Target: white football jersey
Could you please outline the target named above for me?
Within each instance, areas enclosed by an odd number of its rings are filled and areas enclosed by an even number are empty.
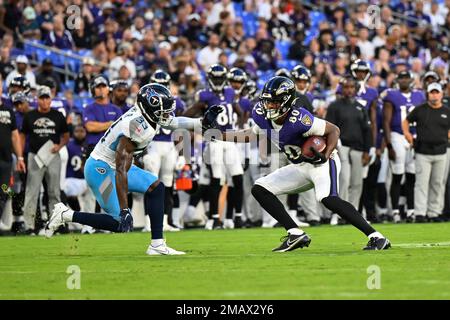
[[[105,133],[100,141],[96,145],[91,155],[91,157],[97,160],[105,161],[111,168],[115,169],[115,165],[116,151],[120,138],[124,136],[129,138],[136,146],[135,155],[141,153],[145,150],[156,134],[159,128],[159,124],[155,130],[145,119],[137,107],[133,107],[113,123]]]

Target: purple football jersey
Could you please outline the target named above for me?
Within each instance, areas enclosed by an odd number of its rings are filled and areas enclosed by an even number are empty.
[[[198,101],[206,104],[208,108],[214,105],[223,105],[225,108],[223,112],[219,114],[217,118],[217,122],[221,130],[223,131],[234,128],[237,122],[237,116],[234,111],[232,105],[234,100],[235,94],[234,90],[230,87],[226,87],[221,94],[217,94],[210,89],[205,89],[201,90],[197,93],[197,97]]]
[[[82,168],[82,145],[78,144],[73,138],[67,143],[68,155],[68,160],[66,172],[66,177],[76,178],[83,179],[84,175]]]
[[[293,163],[300,163],[299,158],[301,154],[301,148],[308,137],[304,137],[303,134],[310,130],[314,121],[314,117],[310,112],[303,108],[295,108],[291,109],[285,121],[279,130],[274,128],[271,120],[266,119],[261,103],[257,103],[253,110],[253,120],[258,126],[258,127],[267,132],[267,136],[276,144],[281,152],[285,153],[288,159]]]
[[[393,111],[391,125],[391,130],[398,133],[403,134],[401,123],[414,108],[419,105],[425,102],[425,97],[422,91],[418,90],[413,90],[409,93],[406,94],[397,89],[386,89],[382,94],[382,98],[384,102],[390,102],[393,106]],[[413,135],[415,132],[413,129],[412,131]]]

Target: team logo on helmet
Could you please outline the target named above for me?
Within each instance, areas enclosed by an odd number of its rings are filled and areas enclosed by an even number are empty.
[[[293,83],[294,82],[289,82],[285,81],[287,82],[283,82],[277,90],[276,93],[276,95],[280,95],[284,93],[287,93],[294,88]]]

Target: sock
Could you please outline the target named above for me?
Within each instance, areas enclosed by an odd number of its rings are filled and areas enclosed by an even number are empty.
[[[23,222],[24,220],[23,216],[21,215],[19,216],[13,216],[13,221],[16,222]]]
[[[406,196],[406,201],[408,209],[414,209],[414,194],[415,178],[415,174],[407,173],[406,174],[405,190]]]
[[[169,224],[173,224],[172,213],[174,201],[173,200],[173,188],[171,187],[165,187],[164,202],[164,213],[167,215]]]
[[[234,208],[236,212],[240,212],[242,211],[243,201],[243,175],[237,175],[232,177],[234,188]]]
[[[399,201],[401,190],[401,183],[402,175],[393,174],[392,177],[392,181],[390,191],[391,200],[392,204],[392,208],[395,210],[399,209]]]
[[[254,185],[251,190],[252,194],[262,207],[287,230],[299,227],[296,224],[286,211],[283,204],[281,202],[275,195],[263,187],[259,185]]]
[[[349,202],[345,201],[340,198],[336,196],[330,196],[323,199],[322,198],[322,202],[326,208],[338,214],[347,221],[364,233],[364,234],[368,235],[376,231],[367,223],[367,222],[355,208]]]
[[[218,211],[219,199],[221,188],[220,183],[220,179],[212,178],[211,181],[209,193],[209,218],[213,217],[218,215]]]
[[[287,230],[289,234],[294,235],[301,235],[305,232],[304,231],[298,228],[294,228]]]
[[[297,210],[298,201],[299,199],[299,195],[297,194],[290,194],[288,195],[287,196],[287,202],[289,210]]]
[[[369,239],[374,237],[377,238],[386,238],[380,233],[378,232],[374,232],[369,235],[368,236]]]
[[[236,191],[234,187],[228,187],[227,200],[226,219],[231,219],[233,218],[233,214],[236,201],[235,200],[235,191]]]
[[[387,194],[386,187],[384,183],[377,183],[377,198],[380,208],[386,208],[387,206]]]
[[[163,230],[164,208],[164,195],[165,189],[164,184],[160,182],[156,188],[151,192],[146,192],[144,195],[144,203],[145,213],[149,215],[151,223],[151,229],[152,239],[163,239]]]
[[[151,242],[151,246],[156,247],[157,247],[163,244],[164,242],[164,240],[162,239],[152,239]]]
[[[65,222],[72,222],[73,220],[74,211],[70,210],[63,213],[63,218]]]
[[[88,213],[84,212],[73,212],[71,220],[66,220],[65,213],[63,215],[65,221],[70,221],[90,226],[96,229],[106,230],[114,232],[117,232],[119,227],[119,222],[111,216],[107,214]]]

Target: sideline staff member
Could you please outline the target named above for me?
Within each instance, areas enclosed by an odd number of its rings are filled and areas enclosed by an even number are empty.
[[[416,157],[415,161],[416,169],[416,181],[414,189],[414,204],[415,210],[414,214],[416,222],[425,222],[427,214],[431,220],[436,220],[441,213],[443,208],[446,159],[446,154],[450,125],[450,109],[444,107],[442,102],[443,94],[442,86],[438,83],[433,83],[427,86],[427,102],[416,107],[407,117],[402,123],[402,127],[405,137],[410,144],[414,146]],[[409,130],[409,125],[416,122],[417,134],[416,142],[413,137]]]

